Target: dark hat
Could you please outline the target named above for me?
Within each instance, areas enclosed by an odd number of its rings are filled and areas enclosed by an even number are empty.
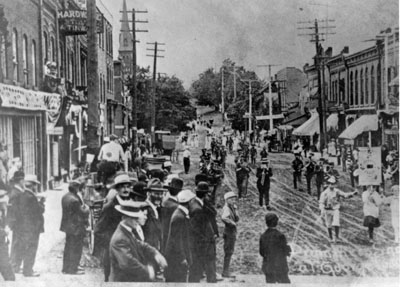
[[[112,142],[114,140],[117,139],[119,138],[114,134],[111,134],[109,137]]]
[[[144,189],[148,186],[147,185],[145,182],[141,182],[139,181],[133,186],[133,190],[131,192],[132,195],[135,196],[136,196],[144,200],[147,198],[147,191]]]
[[[334,162],[329,162],[330,167],[331,166],[334,166]]]
[[[173,196],[177,194],[178,192],[182,190],[183,184],[183,180],[179,178],[172,178],[170,184],[167,188]]]
[[[208,193],[209,191],[209,186],[207,182],[201,181],[197,184],[197,185],[195,189],[196,194],[197,192],[202,193]]]
[[[268,227],[276,227],[278,222],[278,216],[274,213],[268,212],[270,213],[267,213],[265,217],[265,221]]]
[[[25,175],[23,171],[16,171],[14,174],[14,175],[12,179],[13,181],[17,181],[21,180],[25,178]]]
[[[148,177],[144,174],[140,174],[138,178],[139,182],[147,182],[148,181]]]

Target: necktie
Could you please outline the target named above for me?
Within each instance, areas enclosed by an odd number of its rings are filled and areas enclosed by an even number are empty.
[[[264,185],[265,179],[265,172],[266,174],[265,168],[262,173],[261,184],[262,185]]]
[[[141,240],[144,241],[144,235],[141,227],[139,225],[138,227],[137,225],[136,230]]]

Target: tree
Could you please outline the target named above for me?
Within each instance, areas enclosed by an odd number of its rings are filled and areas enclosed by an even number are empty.
[[[220,87],[221,83],[219,73],[215,73],[212,68],[208,68],[207,70],[199,75],[199,79],[192,83],[192,88],[191,86],[192,93],[192,97],[196,98],[198,105],[206,105],[217,106],[221,103],[220,91]]]

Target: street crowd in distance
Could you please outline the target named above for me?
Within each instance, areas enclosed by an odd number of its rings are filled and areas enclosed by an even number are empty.
[[[172,153],[170,160],[157,160],[150,151],[151,143],[144,137],[137,149],[131,152],[128,142],[111,135],[109,141],[103,145],[88,168],[86,172],[76,174],[68,183],[68,192],[62,197],[62,219],[60,228],[66,235],[63,260],[62,274],[82,275],[86,272],[80,264],[85,238],[90,228],[94,235],[92,246],[93,255],[101,260],[105,282],[199,282],[203,280],[212,283],[236,277],[229,269],[238,233],[237,227],[240,217],[237,207],[247,195],[249,179],[252,174],[256,175],[260,206],[265,212],[265,231],[259,238],[259,253],[263,260],[261,268],[267,283],[290,283],[287,258],[292,252],[284,234],[279,231],[279,218],[270,206],[270,184],[274,174],[268,155],[272,150],[261,135],[247,139],[240,132],[231,130],[213,131],[213,121],[205,121],[200,117],[193,125],[192,130],[184,134],[180,139],[184,147],[183,158],[184,173],[188,174],[191,168],[198,168],[194,190],[186,188],[186,184],[172,168],[172,161],[177,160],[178,154]],[[364,225],[367,229],[370,242],[374,243],[374,229],[380,227],[379,208],[381,204],[390,204],[395,245],[399,242],[399,214],[398,153],[383,149],[381,158],[384,171],[382,182],[391,186],[364,185],[358,181],[358,149],[341,148],[333,141],[329,144],[324,157],[316,158],[316,152],[299,140],[285,147],[293,152],[293,189],[313,195],[319,203],[321,222],[325,225],[332,243],[340,242],[340,201],[362,192]],[[0,271],[5,280],[15,280],[15,273],[22,273],[27,277],[41,276],[34,269],[35,258],[40,236],[43,231],[43,217],[46,194],[40,191],[40,183],[35,175],[23,174],[20,159],[13,159],[11,166],[3,165],[7,150],[1,147],[0,226]],[[220,215],[224,226],[222,237],[224,254],[222,273],[217,273],[216,240],[220,236],[217,225],[216,197],[220,191],[228,155],[234,157],[237,190],[230,190],[221,195],[225,201]],[[335,166],[342,166],[343,171],[349,172],[354,192],[343,192],[336,186],[339,176]],[[191,150],[202,148],[198,167],[191,164]],[[199,147],[198,128],[208,129],[204,147]],[[306,181],[306,191],[300,188],[303,174]],[[93,224],[88,223],[91,216]]]

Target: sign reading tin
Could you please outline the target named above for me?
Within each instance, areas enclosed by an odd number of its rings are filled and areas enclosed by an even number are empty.
[[[66,35],[72,35],[87,34],[87,10],[71,9],[66,9],[59,11],[58,15],[60,31]],[[96,21],[96,27],[97,33],[103,33],[104,29],[104,25],[103,18],[102,14],[97,10]]]

